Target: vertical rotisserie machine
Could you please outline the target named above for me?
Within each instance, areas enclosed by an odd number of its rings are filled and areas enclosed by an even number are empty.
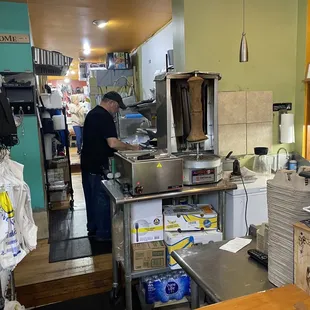
[[[159,149],[167,150],[168,155],[172,153],[183,158],[183,181],[185,185],[212,183],[217,182],[222,179],[222,165],[220,157],[216,155],[219,147],[218,142],[218,119],[217,100],[218,82],[221,78],[220,74],[216,73],[195,71],[184,73],[168,73],[156,76],[155,80],[156,84],[157,126],[157,141]]]

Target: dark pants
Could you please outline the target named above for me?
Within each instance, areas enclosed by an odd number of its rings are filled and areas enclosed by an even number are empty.
[[[76,136],[76,141],[77,145],[78,153],[81,153],[81,151],[83,140],[83,127],[79,126],[73,126],[74,131]]]
[[[96,233],[96,236],[105,239],[111,239],[111,228],[110,205],[110,201],[109,197],[106,193],[102,184],[102,180],[101,175],[96,174],[92,174],[88,172],[82,171],[82,180],[87,213],[87,228],[89,232]]]

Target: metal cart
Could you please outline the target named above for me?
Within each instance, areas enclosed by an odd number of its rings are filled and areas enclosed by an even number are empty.
[[[156,199],[172,199],[174,198],[195,196],[196,200],[199,199],[199,195],[206,195],[210,193],[217,193],[218,195],[219,229],[225,234],[225,229],[224,225],[225,221],[225,191],[233,190],[237,188],[236,184],[225,181],[220,181],[219,183],[213,184],[185,187],[180,191],[163,193],[159,193],[151,195],[138,196],[134,197],[124,195],[118,182],[114,180],[109,181],[105,180],[103,184],[106,191],[110,197],[111,207],[111,218],[113,218],[120,208],[123,208],[123,217],[124,249],[124,263],[120,262],[123,264],[125,276],[125,290],[126,310],[132,310],[132,279],[135,279],[169,271],[170,268],[157,269],[142,271],[133,271],[131,263],[131,226],[130,222],[131,210],[131,204],[134,202],[138,202]],[[117,298],[119,289],[119,283],[118,266],[119,262],[116,261],[114,250],[112,246],[113,274],[112,298]],[[112,242],[114,233],[112,228]]]
[[[65,135],[65,148],[66,154],[65,158],[66,158],[68,164],[69,176],[68,188],[67,192],[69,193],[70,197],[69,203],[70,205],[70,210],[73,211],[74,209],[74,192],[72,182],[71,168],[70,153],[69,142],[70,144],[69,132],[68,128],[66,112],[66,108],[65,107],[57,110],[61,110],[64,116],[65,122],[65,131],[64,129]],[[51,209],[50,192],[50,188],[49,190],[50,185],[48,177],[48,162],[45,158],[46,158],[46,153],[44,141],[44,133],[43,128],[41,128],[41,132],[42,146],[44,158],[45,180],[46,191],[47,195],[47,200],[49,209]],[[46,110],[49,111],[49,109]]]

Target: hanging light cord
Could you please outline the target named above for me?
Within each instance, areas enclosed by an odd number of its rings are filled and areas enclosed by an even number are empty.
[[[245,0],[243,0],[243,33],[241,34],[245,35]]]

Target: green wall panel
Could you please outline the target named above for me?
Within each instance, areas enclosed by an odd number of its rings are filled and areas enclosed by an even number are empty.
[[[215,71],[221,73],[223,78],[219,84],[219,91],[260,90],[272,90],[274,102],[292,102],[294,107],[296,127],[296,138],[297,144],[283,145],[290,150],[301,151],[302,124],[304,116],[303,111],[304,102],[302,97],[304,92],[304,86],[303,82],[305,66],[305,55],[307,0],[246,0],[246,17],[245,22],[249,51],[249,63],[239,63],[239,51],[242,29],[242,0],[184,0],[185,48],[185,70]],[[276,152],[281,145],[278,144],[278,118],[274,116],[274,139],[273,152]]]
[[[24,165],[24,179],[30,188],[32,201],[32,206],[34,210],[41,210],[45,208],[43,171],[42,167],[41,158],[40,140],[37,120],[37,116],[25,116],[22,124],[18,129],[19,144],[13,147],[11,151],[11,155],[12,159]],[[21,3],[0,2],[0,33],[9,33],[30,34],[29,17],[27,4]],[[0,71],[9,70],[12,72],[33,72],[31,44],[0,44]]]
[[[31,45],[29,44],[0,44],[0,72],[4,72],[8,70],[12,72],[33,72]],[[19,3],[0,2],[0,33],[11,33],[26,34],[30,35],[29,17],[28,12],[28,8],[27,4]]]
[[[25,116],[22,125],[18,128],[18,132],[19,144],[13,147],[11,151],[11,155],[12,159],[24,165],[24,178],[25,182],[29,185],[31,191],[32,207],[34,209],[41,209],[45,207],[44,202],[43,172],[41,165],[41,152],[38,141],[39,141],[39,135],[37,121],[37,116]]]
[[[33,64],[32,59],[31,48],[30,44],[0,44],[0,55],[1,53],[0,62],[0,72],[5,72],[9,70],[11,72],[33,72]]]
[[[0,33],[30,33],[29,17],[27,4],[22,3],[4,2],[0,2]]]

